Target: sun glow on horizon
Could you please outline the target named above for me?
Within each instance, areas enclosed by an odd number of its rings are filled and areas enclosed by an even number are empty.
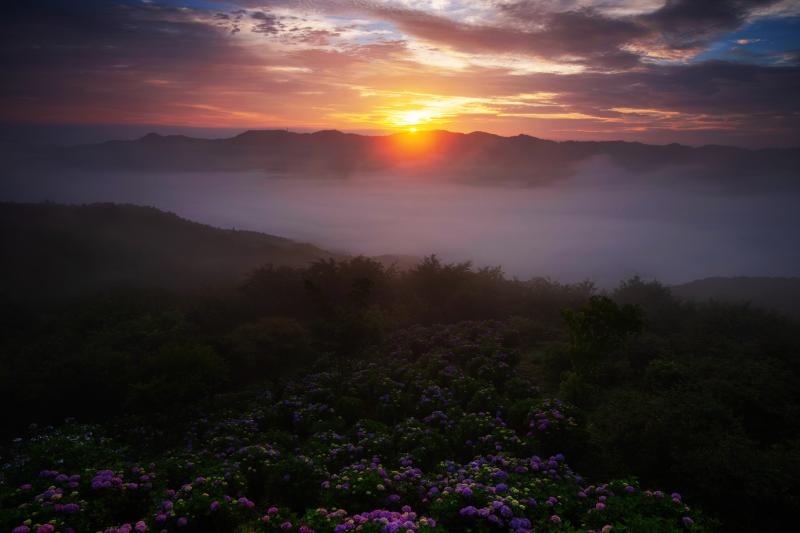
[[[409,131],[417,131],[417,127],[431,122],[437,118],[436,114],[428,110],[425,109],[421,110],[415,110],[403,111],[389,117],[389,122],[396,127],[408,127]]]

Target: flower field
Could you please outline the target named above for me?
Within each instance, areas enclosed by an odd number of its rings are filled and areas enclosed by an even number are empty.
[[[501,324],[490,321],[405,329],[393,336],[390,347],[362,359],[319,362],[307,373],[207,399],[179,417],[124,417],[93,426],[68,421],[55,427],[33,427],[3,451],[0,479],[0,531],[17,533],[122,532],[407,531],[543,531],[644,532],[709,531],[715,526],[676,492],[680,487],[645,488],[634,478],[606,480],[586,479],[570,467],[569,452],[581,427],[578,412],[567,403],[542,397],[536,385],[518,373],[519,357]]]

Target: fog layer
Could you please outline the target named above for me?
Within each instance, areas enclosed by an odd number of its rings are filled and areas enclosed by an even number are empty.
[[[2,178],[0,185],[1,200],[35,202],[47,200],[62,203],[121,202],[155,206],[197,221],[221,227],[254,230],[317,244],[327,249],[367,255],[435,253],[447,260],[472,260],[479,265],[502,265],[507,273],[522,278],[545,276],[562,281],[591,279],[606,287],[635,274],[674,283],[711,276],[795,276],[800,274],[800,240],[798,236],[800,199],[796,195],[778,191],[726,192],[722,186],[705,183],[692,186],[673,172],[638,177],[599,161],[591,161],[573,176],[538,187],[467,185],[450,180],[393,178],[384,176],[366,176],[342,180],[320,180],[276,177],[254,172],[105,174],[79,173]]]

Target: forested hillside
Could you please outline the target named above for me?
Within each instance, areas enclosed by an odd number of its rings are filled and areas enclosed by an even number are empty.
[[[264,264],[303,266],[317,259],[337,256],[314,246],[256,232],[220,229],[183,219],[174,214],[147,207],[113,204],[94,204],[78,206],[2,203],[0,207],[0,253],[4,258],[0,265],[0,292],[17,298],[50,299],[81,295],[94,290],[123,287],[186,289],[236,283],[252,270]]]

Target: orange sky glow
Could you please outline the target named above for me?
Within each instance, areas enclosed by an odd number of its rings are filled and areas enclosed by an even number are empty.
[[[76,5],[75,12],[45,17],[33,10],[12,23],[5,47],[15,74],[0,97],[0,121],[71,124],[130,124],[252,129],[261,128],[329,129],[379,133],[439,129],[466,132],[480,130],[505,135],[526,134],[555,139],[617,139],[689,143],[784,139],[797,130],[797,101],[783,93],[799,75],[789,42],[763,50],[770,38],[747,30],[768,23],[794,24],[800,14],[796,1],[767,2],[764,7],[734,10],[734,19],[699,21],[692,2],[651,0],[540,2],[440,0],[364,1],[349,0],[199,1],[183,0],[114,1]],[[761,94],[755,95],[750,82],[756,83]]]

